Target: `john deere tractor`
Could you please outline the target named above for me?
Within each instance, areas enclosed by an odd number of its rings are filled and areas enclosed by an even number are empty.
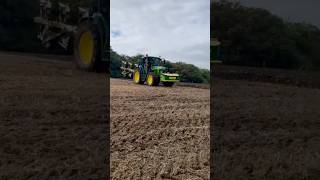
[[[40,16],[33,18],[35,22],[40,25],[40,30],[38,37],[46,48],[57,45],[57,44],[68,51],[72,51],[74,55],[74,61],[78,68],[87,71],[107,71],[108,63],[107,55],[109,38],[109,29],[107,25],[107,21],[109,18],[109,11],[107,7],[108,0],[88,0],[86,4],[89,7],[79,7],[71,9],[68,5],[55,1],[53,3],[49,0],[40,0]]]
[[[165,86],[166,86],[170,87],[174,85],[174,83],[178,82],[180,78],[178,74],[169,72],[169,69],[163,66],[161,66],[165,64],[165,60],[160,59],[162,58],[146,56],[139,60],[139,63],[135,66],[137,66],[133,71],[133,79],[135,83],[139,84],[143,84],[145,83],[150,86],[157,86],[161,83]]]

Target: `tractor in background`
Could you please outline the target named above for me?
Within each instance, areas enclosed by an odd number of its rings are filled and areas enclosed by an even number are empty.
[[[220,59],[220,45],[221,45],[220,41],[217,41],[219,40],[215,38],[211,38],[210,41],[210,58],[211,74],[211,83],[213,83],[213,75],[216,70],[215,71],[217,64],[222,64],[222,61]]]
[[[87,71],[107,71],[109,64],[108,54],[109,30],[108,26],[109,16],[109,9],[107,9],[107,0],[88,0],[91,5],[89,8],[79,7],[75,10],[71,11],[70,6],[59,2],[55,7],[50,0],[40,0],[40,15],[34,18],[34,22],[40,25],[40,29],[38,37],[45,48],[50,48],[53,44],[57,44],[66,50],[72,50],[74,57],[74,62],[79,69]],[[77,18],[75,23],[70,21],[72,15],[77,17]]]
[[[215,38],[211,38],[210,43],[210,60],[211,58],[210,63],[212,67],[213,65],[213,68],[214,68],[216,64],[222,64],[222,61],[220,59],[220,45],[221,45],[220,41],[217,41],[219,40]],[[214,72],[214,69],[212,69],[213,70]]]
[[[146,55],[147,56],[141,58],[137,64],[130,63],[124,60],[121,69],[121,71],[125,78],[126,77],[133,78],[133,81],[137,84],[145,84],[145,83],[150,86],[159,86],[157,85],[162,84],[165,86],[170,87],[180,80],[180,78],[179,74],[175,73],[171,73],[167,67],[164,67],[165,62],[166,61],[158,57],[153,57]]]
[[[222,63],[222,61],[220,59],[220,45],[221,45],[220,41],[217,41],[219,40],[215,38],[211,38],[210,45],[210,55],[211,59],[210,57],[211,61],[209,62],[214,63]]]

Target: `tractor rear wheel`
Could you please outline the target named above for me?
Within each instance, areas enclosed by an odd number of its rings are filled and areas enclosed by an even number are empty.
[[[101,52],[102,48],[101,37],[99,29],[94,25],[87,20],[82,22],[79,26],[74,38],[74,59],[76,64],[78,68],[87,71],[94,71],[97,67],[101,60]]]
[[[136,84],[142,84],[145,82],[143,81],[142,80],[141,75],[139,70],[138,69],[134,71],[133,75],[133,79]]]
[[[159,78],[152,73],[149,73],[147,77],[147,85],[152,86],[158,86],[159,84]]]
[[[174,84],[174,82],[163,82],[163,85],[167,87],[172,87]]]

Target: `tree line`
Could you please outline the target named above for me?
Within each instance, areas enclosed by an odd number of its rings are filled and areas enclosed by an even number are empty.
[[[320,31],[318,27],[307,23],[288,22],[264,9],[258,8],[244,7],[238,2],[231,2],[224,0],[217,2],[211,2],[211,36],[217,38],[221,42],[220,53],[221,58],[225,64],[277,68],[308,70],[320,70]]]

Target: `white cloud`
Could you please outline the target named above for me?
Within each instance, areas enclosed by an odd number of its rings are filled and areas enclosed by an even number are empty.
[[[210,0],[124,0],[111,0],[111,45],[114,50],[121,54],[131,55],[135,55],[139,53],[144,54],[148,54],[154,56],[161,56],[172,61],[181,61],[193,64],[200,67],[209,69],[210,49]]]

